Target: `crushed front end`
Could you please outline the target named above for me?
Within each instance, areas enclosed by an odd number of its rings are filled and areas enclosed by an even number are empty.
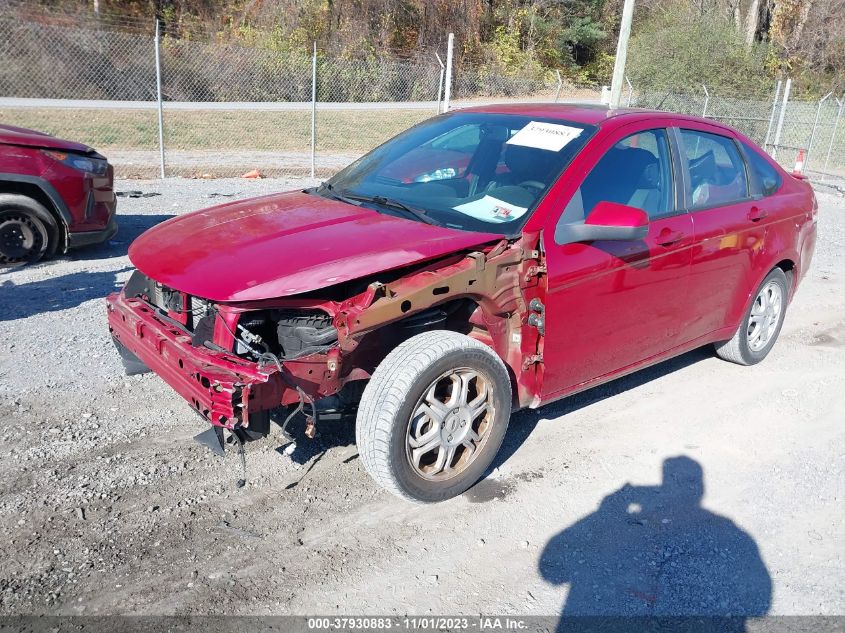
[[[328,315],[305,310],[287,316],[278,310],[246,310],[213,303],[164,287],[136,271],[122,291],[107,297],[108,327],[129,374],[151,369],[181,395],[202,417],[215,426],[231,429],[241,428],[266,433],[268,429],[268,412],[275,408],[327,395],[338,388],[336,356],[327,352],[337,338]]]
[[[166,287],[136,270],[122,291],[107,297],[109,328],[129,374],[151,369],[168,383],[205,419],[219,429],[242,430],[248,435],[268,434],[271,411],[283,406],[317,415],[317,401],[338,394],[340,403],[355,394],[389,352],[405,340],[427,330],[440,329],[463,333],[491,347],[513,371],[515,406],[537,406],[539,389],[538,374],[542,325],[537,322],[542,313],[540,276],[545,272],[538,251],[504,239],[480,251],[457,254],[438,260],[294,296],[243,302],[214,302]]]

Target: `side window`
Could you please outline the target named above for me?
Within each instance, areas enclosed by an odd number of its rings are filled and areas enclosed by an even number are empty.
[[[602,201],[612,202],[640,208],[646,212],[652,220],[674,213],[671,161],[666,130],[656,129],[636,133],[624,138],[609,150],[586,177],[567,205],[558,223],[562,225],[583,222],[598,203]]]
[[[736,145],[732,139],[716,134],[691,130],[681,130],[684,159],[688,162],[690,177],[689,189],[687,192],[688,202],[694,209],[698,209],[727,204],[748,198],[748,182],[744,162]]]
[[[752,147],[747,144],[743,144],[748,161],[750,169],[756,177],[758,191],[753,192],[760,195],[767,196],[774,194],[780,187],[782,183],[782,178],[776,169],[760,154],[758,150]]]

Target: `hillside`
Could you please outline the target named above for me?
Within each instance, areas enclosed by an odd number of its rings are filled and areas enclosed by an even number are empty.
[[[560,70],[567,80],[579,82],[607,82],[611,71],[622,0],[66,0],[40,0],[25,2],[11,0],[12,11],[42,7],[90,19],[96,8],[101,19],[126,27],[149,23],[158,16],[165,33],[178,38],[203,39],[266,48],[283,53],[305,53],[315,40],[322,55],[352,58],[414,57],[436,51],[443,53],[448,32],[456,33],[457,64],[506,75],[541,76],[551,69]],[[703,83],[716,88],[752,93],[769,90],[773,79],[788,73],[796,79],[795,91],[811,95],[845,89],[845,0],[641,0],[637,3],[628,74],[635,83],[678,89]]]

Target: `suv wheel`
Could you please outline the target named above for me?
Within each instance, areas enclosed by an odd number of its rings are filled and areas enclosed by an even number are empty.
[[[775,268],[769,273],[760,286],[737,331],[730,340],[716,344],[716,354],[723,359],[742,365],[751,365],[762,361],[771,350],[777,339],[783,324],[787,304],[788,290],[787,277],[780,268]]]
[[[483,475],[498,451],[506,431],[511,411],[511,387],[508,373],[502,360],[487,346],[464,335],[448,331],[436,330],[416,335],[396,347],[379,365],[364,391],[357,417],[356,438],[362,464],[376,482],[400,497],[419,502],[438,502],[463,493]]]
[[[35,262],[45,256],[50,255],[56,250],[58,232],[56,224],[49,212],[37,201],[22,195],[0,195],[0,265],[10,265]]]

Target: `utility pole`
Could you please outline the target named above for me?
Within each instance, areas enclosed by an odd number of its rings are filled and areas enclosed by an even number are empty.
[[[611,107],[615,108],[620,106],[622,90],[625,79],[625,69],[628,45],[631,29],[635,0],[625,0],[623,9],[612,80],[611,89]]]

